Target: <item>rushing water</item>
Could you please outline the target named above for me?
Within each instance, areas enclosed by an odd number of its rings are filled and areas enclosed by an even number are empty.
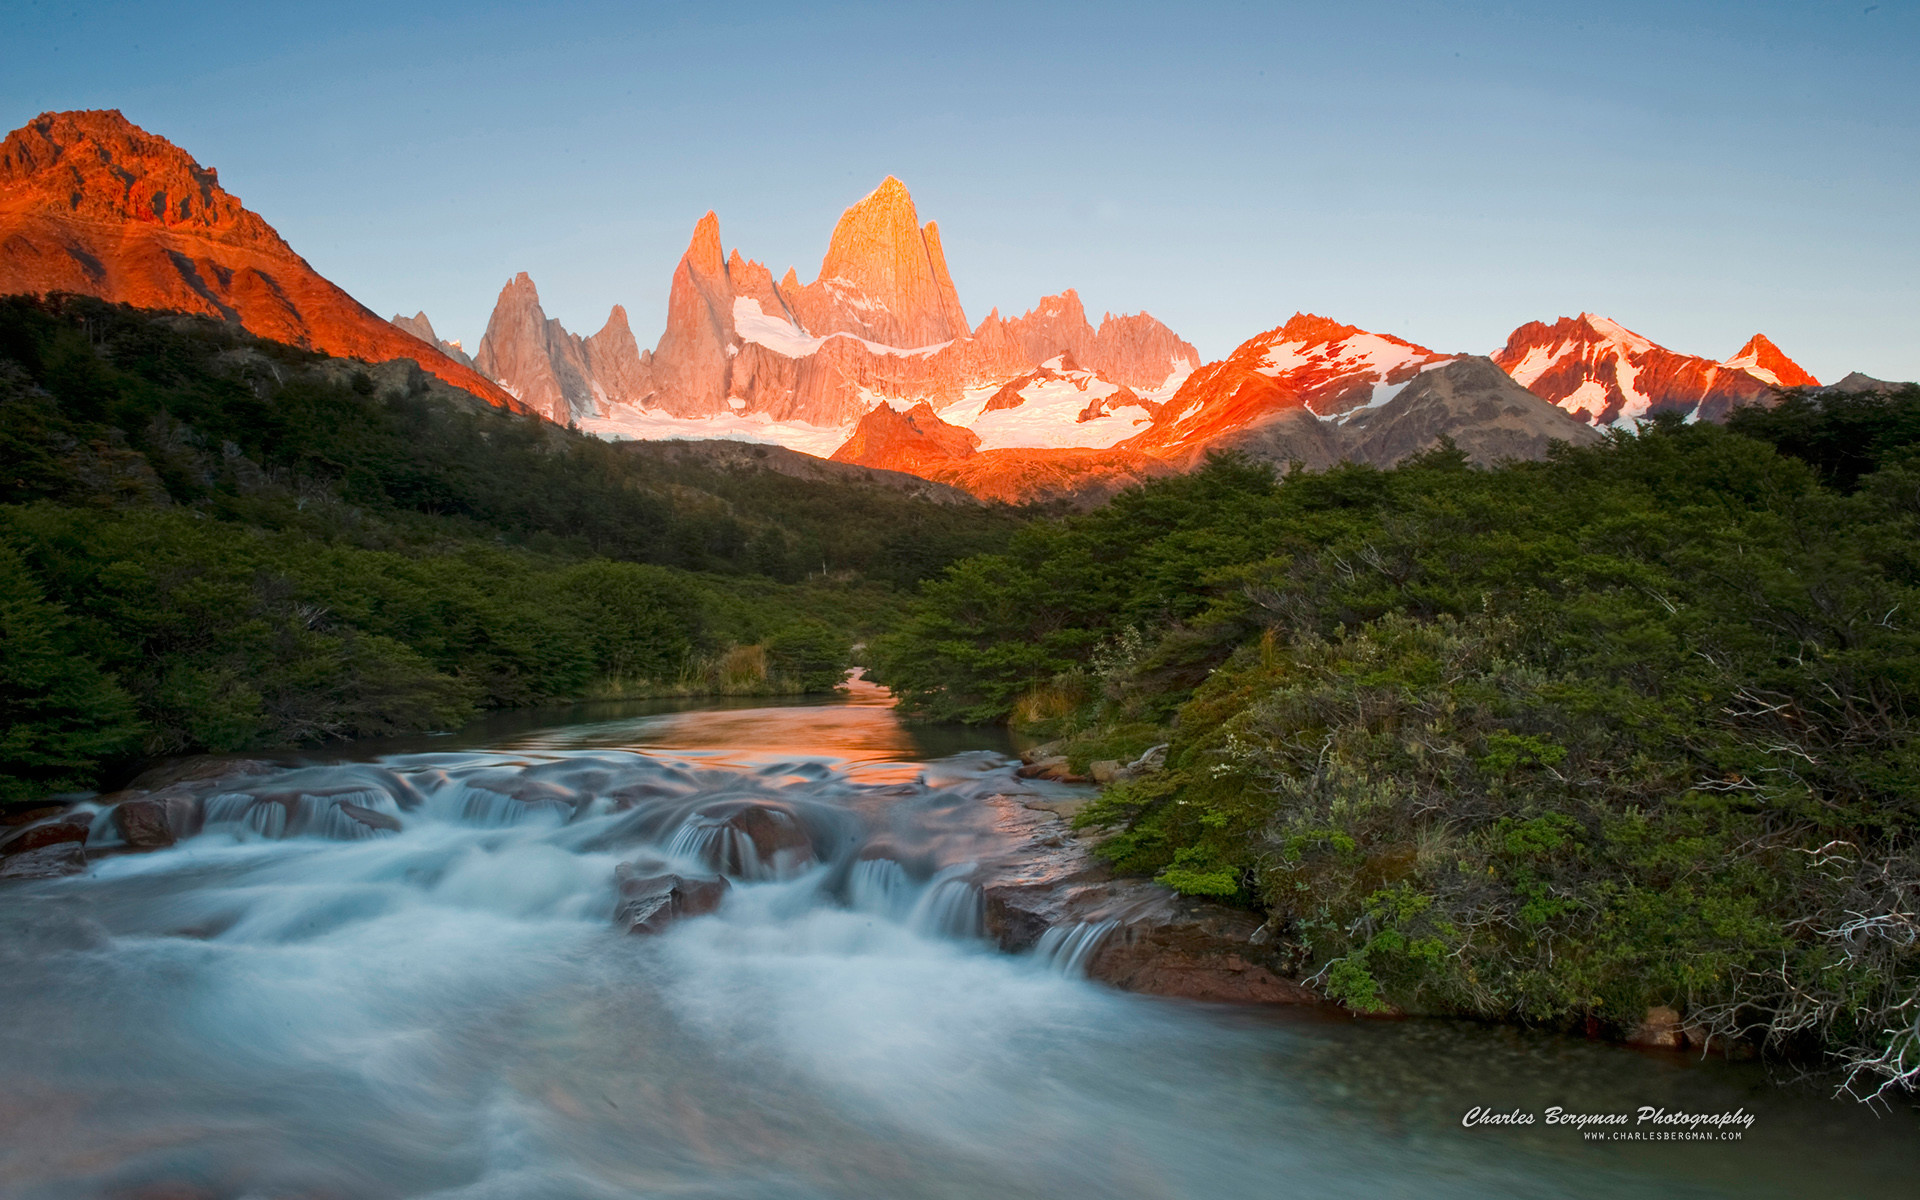
[[[1240,1010],[1122,995],[1073,976],[1098,930],[1060,931],[1038,955],[1008,957],[977,938],[978,898],[959,877],[994,837],[978,798],[1013,785],[1002,745],[928,744],[869,696],[848,704],[691,712],[530,729],[293,770],[273,783],[294,800],[265,806],[236,795],[208,803],[209,830],[164,852],[101,857],[86,876],[0,888],[0,1194],[9,1197],[353,1197],[1002,1197],[1888,1196],[1909,1193],[1920,1159],[1915,1121],[1769,1083],[1761,1069],[1460,1023],[1354,1021],[1320,1012]],[[740,803],[770,805],[809,830],[817,861],[747,862],[719,910],[643,938],[613,928],[615,866],[626,861],[696,873],[730,852],[712,816]],[[1756,1118],[1739,1142],[1594,1143],[1567,1129],[1461,1127],[1469,1108],[1541,1110],[1556,1103],[1574,1111],[1743,1109]],[[338,819],[340,797],[403,822],[397,834]]]

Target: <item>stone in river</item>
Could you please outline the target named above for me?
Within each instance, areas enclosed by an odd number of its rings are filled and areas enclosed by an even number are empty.
[[[199,801],[194,797],[176,792],[163,792],[152,795],[122,801],[111,810],[115,828],[128,845],[137,849],[155,849],[170,846],[178,839],[198,831]]]
[[[620,900],[615,919],[631,933],[650,934],[661,932],[677,920],[712,913],[719,905],[731,887],[724,877],[686,877],[675,874],[639,875],[632,864],[622,864],[615,870]]]
[[[82,843],[78,841],[64,841],[0,858],[0,879],[29,879],[54,877],[82,873],[86,866],[86,859]]]
[[[0,855],[11,856],[66,842],[85,843],[93,817],[90,811],[75,811],[28,826],[0,841]]]

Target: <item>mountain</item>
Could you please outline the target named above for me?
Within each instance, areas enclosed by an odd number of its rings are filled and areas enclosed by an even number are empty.
[[[141,130],[116,110],[43,113],[0,142],[0,293],[74,293],[142,307],[202,314],[238,324],[256,336],[373,362],[409,357],[436,376],[495,404],[518,407],[505,391],[429,342],[394,327],[317,273],[261,218],[220,185],[217,173],[166,140]]]
[[[1347,458],[1385,466],[1434,447],[1446,436],[1475,463],[1491,465],[1507,459],[1541,460],[1555,441],[1584,446],[1600,440],[1600,433],[1520,387],[1487,356],[1462,356],[1428,365],[1386,402],[1351,412],[1340,426]]]
[[[905,185],[890,174],[874,191],[844,212],[833,232],[817,278],[795,296],[800,325],[819,334],[842,332],[893,347],[913,348],[949,342],[969,335],[969,327],[948,270],[936,223],[919,224],[917,210]]]
[[[907,473],[956,487],[980,498],[1007,502],[1066,501],[1083,508],[1101,502],[1122,488],[1174,470],[1171,465],[1135,451],[1073,447],[1003,447],[982,449],[978,433],[944,420],[923,402],[901,411],[884,402],[863,415],[846,442],[832,455],[832,461]]]
[[[1191,372],[1202,360],[1197,350],[1147,313],[1118,316],[1105,313],[1097,331],[1088,323],[1079,294],[1070,287],[1059,295],[1047,296],[1023,316],[1004,321],[1008,333],[1032,362],[1041,363],[1065,352],[1084,367],[1131,388],[1149,390],[1164,387],[1170,375]],[[989,319],[998,319],[997,309]]]
[[[410,318],[397,314],[388,319],[390,324],[438,349],[444,354],[465,366],[472,367],[473,361],[458,341],[448,341],[438,336],[425,312],[421,311]]]
[[[610,358],[593,350],[581,357],[558,325],[549,330],[526,309],[533,285],[503,290],[490,326],[491,352],[479,366],[541,411],[565,411],[608,436],[757,437],[825,453],[845,439],[860,418],[884,398],[944,410],[986,395],[1066,351],[1113,383],[1144,390],[1163,387],[1193,368],[1199,353],[1148,314],[1106,316],[1097,331],[1087,323],[1076,293],[1049,298],[1025,317],[1002,321],[997,310],[971,330],[947,265],[937,223],[923,222],[905,185],[891,176],[839,217],[814,282],[802,285],[791,268],[777,281],[765,265],[724,248],[716,213],[702,216],[670,279],[666,325],[654,349]]]
[[[1764,337],[1756,334],[1734,357],[1721,362],[1672,352],[1604,317],[1584,313],[1576,318],[1560,318],[1551,325],[1531,321],[1515,330],[1492,360],[1529,391],[1594,424],[1630,426],[1632,422],[1657,412],[1673,412],[1699,419],[1721,420],[1731,408],[1766,399],[1779,387],[1816,386],[1818,382]]]
[[[1097,498],[1150,475],[1192,469],[1211,451],[1234,450],[1268,461],[1323,469],[1345,460],[1387,466],[1451,439],[1475,463],[1543,457],[1552,443],[1591,444],[1601,436],[1594,428],[1524,389],[1485,356],[1442,355],[1419,345],[1310,314],[1296,314],[1287,323],[1249,339],[1226,358],[1195,370],[1164,403],[1148,400],[1061,355],[1006,384],[983,401],[936,411],[924,404],[902,413],[883,405],[868,413],[833,456],[836,460],[907,471],[998,499]]]
[[[832,461],[925,475],[930,469],[970,457],[978,450],[980,439],[968,429],[942,421],[929,405],[922,402],[902,412],[885,403],[877,405],[859,420],[847,442],[830,457]]]
[[[1284,324],[1245,341],[1225,359],[1201,367],[1186,378],[1147,431],[1125,444],[1131,448],[1192,465],[1209,449],[1236,448],[1281,461],[1298,459],[1316,467],[1339,459],[1343,443],[1329,431],[1356,412],[1388,402],[1424,368],[1451,357],[1389,335],[1375,334],[1312,314],[1297,313]]]

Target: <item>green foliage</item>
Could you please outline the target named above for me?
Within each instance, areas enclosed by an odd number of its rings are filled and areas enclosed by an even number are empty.
[[[70,623],[58,608],[48,603],[18,555],[0,543],[0,759],[8,768],[0,777],[0,802],[26,801],[45,794],[87,788],[97,763],[131,751],[139,732],[130,698],[80,653]]]
[[[934,504],[882,488],[672,462],[499,411],[387,367],[380,376],[198,319],[157,316],[78,299],[47,302],[0,298],[0,716],[0,803],[96,785],[118,764],[146,754],[237,750],[450,727],[485,709],[591,696],[822,691],[839,684],[853,640],[887,622],[901,591],[962,554],[998,546],[1016,518],[1007,512]]]
[[[1072,712],[1046,705],[1048,726],[1089,747],[1122,730],[1171,742],[1165,770],[1109,789],[1079,820],[1107,831],[1102,851],[1119,869],[1259,908],[1304,954],[1331,995],[1352,1006],[1629,1026],[1652,1004],[1674,1004],[1716,1033],[1825,1044],[1871,1078],[1899,1077],[1902,1014],[1920,988],[1920,948],[1904,935],[1920,884],[1920,635],[1909,619],[1920,607],[1920,397],[1799,399],[1720,427],[1663,421],[1595,447],[1481,472],[1442,450],[1386,471],[1350,467],[1259,482],[1247,465],[1218,459],[1186,479],[1147,485],[1100,512],[1022,530],[1005,556],[963,562],[925,589],[887,651],[924,711],[984,720],[1037,710],[1031,696],[1079,696]]]
[[[1805,391],[1790,391],[1771,406],[1752,405],[1734,410],[1728,417],[1729,429],[1772,445],[1780,452],[1811,464],[1829,485],[1851,493],[1864,477],[1884,468],[1920,443],[1920,386],[1908,384],[1877,392],[1819,394]]]
[[[768,642],[767,649],[775,669],[782,675],[797,682],[803,690],[811,692],[832,691],[843,682],[851,655],[851,640],[820,621],[807,621],[784,628]]]

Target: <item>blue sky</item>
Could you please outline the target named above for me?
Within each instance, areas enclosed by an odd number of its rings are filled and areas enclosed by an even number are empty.
[[[1449,3],[1058,5],[943,4],[151,5],[3,0],[0,89],[8,129],[49,108],[113,107],[191,151],[322,271],[381,314],[425,308],[443,334],[477,342],[498,289],[515,270],[531,272],[548,312],[586,334],[623,302],[644,346],[659,336],[670,272],[701,212],[717,209],[726,246],[811,279],[837,214],[891,172],[909,184],[924,219],[937,219],[968,316],[1027,309],[1041,294],[1076,285],[1092,312],[1151,310],[1213,358],[1301,308],[1446,350],[1491,351],[1520,322],[1596,310],[1674,349],[1724,358],[1761,330],[1824,380],[1854,369],[1905,380],[1920,376],[1920,3],[1569,4]]]

